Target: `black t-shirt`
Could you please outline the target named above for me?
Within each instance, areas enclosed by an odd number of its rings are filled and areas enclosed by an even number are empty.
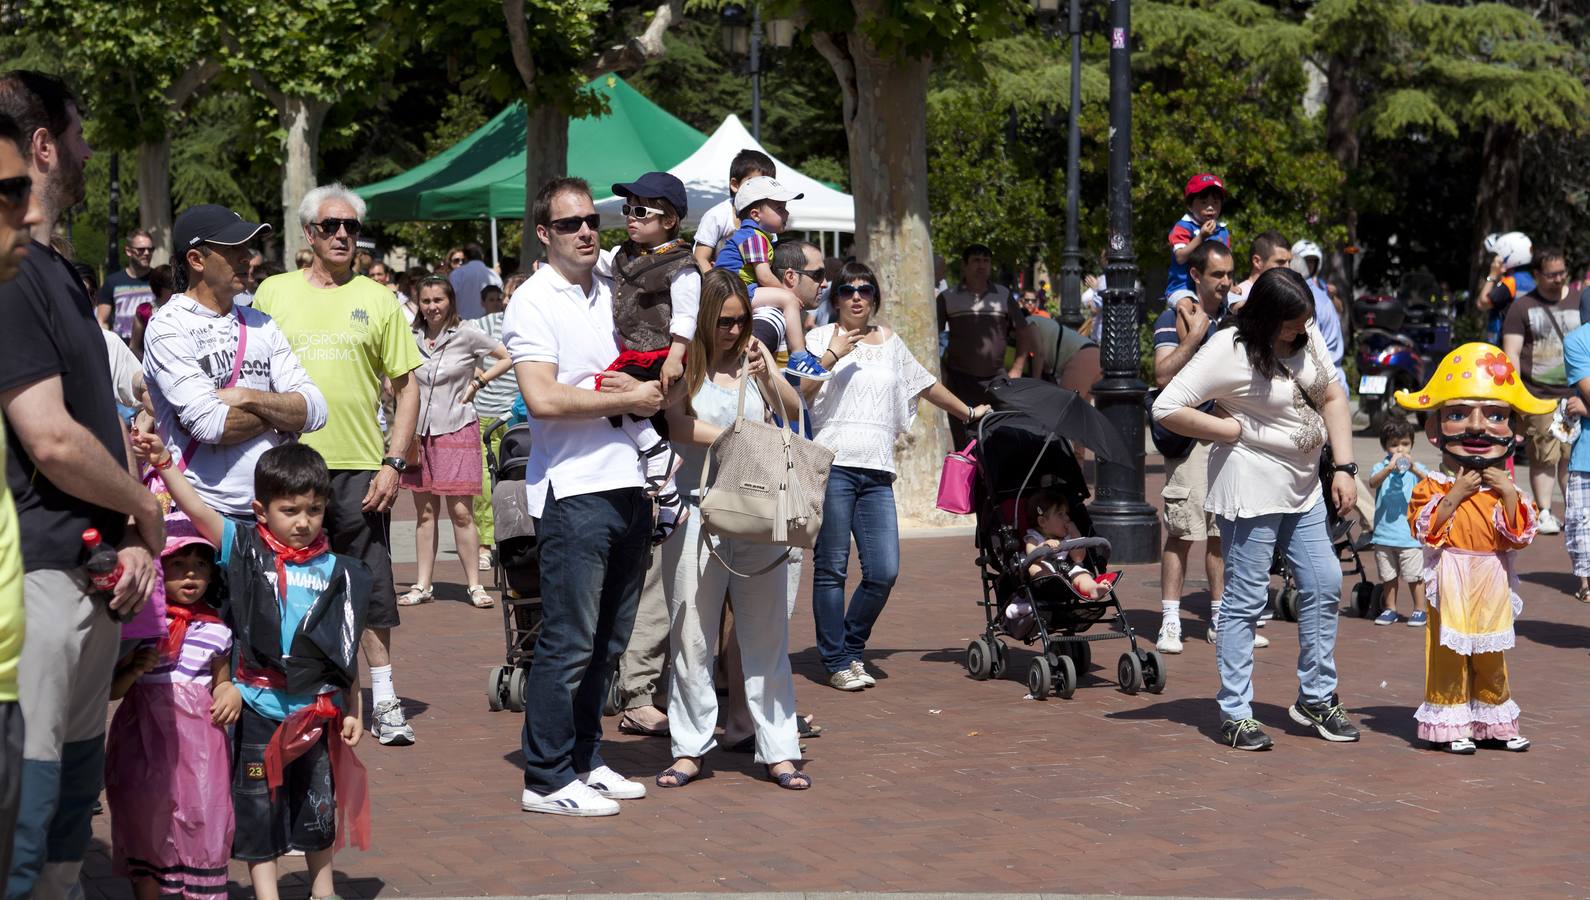
[[[114,401],[105,339],[94,315],[94,305],[69,263],[47,246],[33,242],[16,278],[0,285],[0,315],[6,324],[0,328],[0,392],[17,389],[55,375],[61,378],[64,403],[70,416],[94,435],[118,464],[125,464],[123,432]],[[86,528],[97,527],[106,543],[119,544],[125,533],[126,515],[89,504],[62,491],[37,471],[8,419],[6,423],[7,459],[6,475],[19,518],[25,570],[76,568],[84,562],[81,535]]]

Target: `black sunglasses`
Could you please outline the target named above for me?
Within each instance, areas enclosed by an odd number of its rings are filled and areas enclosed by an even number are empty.
[[[32,178],[28,174],[0,180],[0,194],[11,206],[21,206],[27,203],[31,193],[32,183]]]
[[[572,216],[552,220],[549,224],[550,228],[557,233],[565,235],[571,235],[576,234],[580,231],[582,226],[588,226],[593,232],[599,231],[600,221],[600,216],[594,213],[587,216]]]
[[[820,284],[823,280],[825,273],[825,268],[820,268],[809,269],[791,268],[784,271],[792,271],[805,276]]]
[[[876,286],[869,284],[856,285],[850,284],[843,284],[836,287],[837,296],[841,299],[848,299],[859,294],[864,300],[873,300],[877,294]]]
[[[743,327],[750,323],[751,317],[747,316],[731,317],[721,317],[717,318],[716,323],[717,328],[722,329],[728,329],[737,326]]]
[[[361,232],[361,222],[355,218],[327,218],[317,222],[309,223],[318,227],[323,237],[330,237],[335,235],[339,229],[346,229],[347,235],[356,236]]]

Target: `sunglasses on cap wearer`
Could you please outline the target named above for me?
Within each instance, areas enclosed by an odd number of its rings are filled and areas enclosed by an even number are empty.
[[[733,317],[726,316],[717,318],[716,323],[717,328],[726,330],[737,326],[744,327],[750,323],[751,318],[748,314],[743,316]]]
[[[856,285],[852,284],[842,284],[835,288],[836,295],[841,299],[848,299],[859,294],[864,300],[874,300],[877,294],[877,288],[871,284]]]
[[[10,178],[0,179],[0,197],[13,206],[21,206],[27,203],[31,194],[32,180],[27,174]]]
[[[552,220],[549,224],[550,229],[559,234],[566,235],[578,234],[582,226],[588,226],[593,232],[599,231],[600,221],[600,216],[594,213],[587,216],[572,216]]]
[[[622,206],[622,214],[628,217],[639,219],[645,219],[654,216],[666,215],[666,211],[660,208],[634,204],[636,205],[626,204]]]
[[[337,234],[339,230],[345,229],[348,236],[356,236],[361,233],[362,224],[357,218],[339,218],[329,217],[317,222],[311,222],[310,224],[317,227],[323,237],[331,237]]]

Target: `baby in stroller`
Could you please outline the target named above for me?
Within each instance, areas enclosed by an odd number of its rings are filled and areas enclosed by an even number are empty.
[[[1079,598],[1090,600],[1100,600],[1111,588],[1096,579],[1092,570],[1088,568],[1085,549],[1073,545],[1084,536],[1070,515],[1067,503],[1057,492],[1046,488],[1037,490],[1028,501],[1028,521],[1034,524],[1023,535],[1027,559],[1031,560],[1027,570],[1035,588],[1040,590],[1050,579],[1063,577]],[[1029,636],[1034,623],[1032,603],[1019,596],[1004,609],[1006,631],[1019,638]]]

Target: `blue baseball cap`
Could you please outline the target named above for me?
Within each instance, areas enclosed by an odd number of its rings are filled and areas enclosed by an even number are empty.
[[[665,199],[682,219],[688,213],[687,193],[682,181],[675,176],[666,172],[654,171],[646,173],[631,183],[615,183],[611,185],[612,194],[621,197]]]

